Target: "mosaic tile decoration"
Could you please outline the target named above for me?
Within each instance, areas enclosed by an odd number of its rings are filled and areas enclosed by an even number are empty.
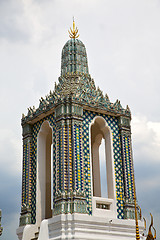
[[[36,123],[33,127],[32,159],[32,184],[31,201],[32,219],[32,223],[35,223],[36,219],[36,167],[37,145],[37,137],[41,126],[44,121],[48,120],[52,128],[53,138],[53,175],[53,194],[55,197],[56,181],[56,141],[57,143],[57,185],[59,189],[65,188],[67,191],[68,186],[72,187],[75,183],[76,190],[85,188],[85,192],[87,200],[87,209],[89,214],[92,215],[92,203],[91,182],[90,157],[89,134],[89,130],[90,124],[93,120],[95,116],[102,116],[106,121],[112,132],[113,142],[113,151],[115,168],[116,190],[117,208],[118,218],[123,220],[124,216],[123,208],[124,204],[124,196],[123,173],[122,158],[120,136],[117,118],[103,114],[91,112],[92,111],[84,111],[83,118],[83,123],[82,127],[79,125],[74,124],[73,126],[69,125],[64,126],[56,130],[56,126],[55,122],[54,115],[50,115]],[[127,175],[128,193],[130,197],[133,197],[133,191],[132,166],[131,145],[130,138],[125,136],[123,139],[123,141],[125,152]],[[74,167],[73,176],[75,173],[75,177],[72,176],[72,160],[74,157],[76,159]],[[27,145],[24,145],[24,153],[27,157],[28,154]],[[23,194],[23,200],[28,196],[27,189],[25,189],[26,195]],[[71,140],[73,136],[74,142],[72,147]],[[63,167],[65,167],[65,174],[63,177]],[[63,155],[65,163],[61,162],[62,157]],[[84,159],[84,165],[83,167],[82,156]],[[25,173],[26,175],[27,169],[25,165],[26,172]],[[82,144],[83,146],[83,154],[82,151]],[[25,161],[24,165],[28,163]],[[61,148],[63,144],[64,148]],[[73,152],[74,156],[71,156]],[[27,179],[27,176],[23,179]]]
[[[68,190],[71,190],[73,185],[73,181],[72,172],[73,172],[72,165],[73,158],[72,153],[72,138],[71,125],[69,125],[68,124],[66,133],[68,138],[68,143],[67,148],[68,154],[67,165],[66,174],[68,177],[68,185],[67,183],[68,187],[67,185]]]
[[[67,191],[72,189],[72,185],[73,181],[72,176],[72,141],[71,136],[72,138],[71,129],[71,125],[64,125],[63,127],[57,128],[56,136],[57,150],[57,189],[61,191]]]
[[[55,133],[55,121],[54,114],[52,114],[39,121],[33,125],[33,133],[32,152],[32,188],[31,207],[31,220],[33,225],[36,221],[36,179],[37,161],[37,137],[42,124],[44,121],[48,121],[50,124],[50,125],[52,128],[53,140],[52,138],[53,144],[53,195],[55,195],[55,181],[56,163],[56,146],[55,142],[56,138]]]
[[[64,175],[62,174],[63,170],[62,167],[63,167],[61,162],[62,156],[62,139],[61,141],[63,134],[62,136],[63,132],[63,129],[59,128],[58,130],[57,128],[56,135],[56,148],[57,164],[57,175],[56,173],[57,179],[57,184],[59,189],[61,190],[63,188],[64,182]]]
[[[83,43],[78,39],[71,39],[67,41],[62,50],[61,65],[61,75],[65,75],[65,74],[70,72],[73,73],[73,72],[80,73],[88,73],[88,69],[87,56],[86,49]]]
[[[57,150],[56,154],[57,158],[56,179],[56,192],[54,210],[53,214],[56,215],[64,213],[64,214],[76,212],[81,213],[86,213],[86,202],[84,196],[84,178],[82,150],[82,119],[74,119],[62,118],[61,120],[56,122],[56,138]]]
[[[124,136],[122,137],[122,141],[124,152],[124,156],[123,156],[125,160],[126,165],[125,166],[125,175],[127,176],[126,180],[126,184],[127,196],[129,199],[133,199],[134,197],[134,190],[132,186],[133,186],[133,177],[132,160],[131,144],[131,140],[129,136]]]
[[[84,186],[83,171],[83,167],[82,150],[82,130],[80,125],[76,125],[75,123],[74,128],[74,149],[75,165],[75,170],[74,168],[75,176],[75,184],[76,190],[80,189],[82,191],[84,190]]]
[[[117,119],[114,117],[98,113],[96,113],[89,111],[84,111],[83,120],[83,129],[82,140],[83,144],[84,160],[84,166],[85,186],[85,191],[87,199],[87,206],[89,214],[92,214],[92,201],[91,196],[92,198],[91,189],[91,184],[90,155],[89,138],[90,124],[96,115],[97,116],[102,116],[106,121],[109,127],[111,128],[113,140],[113,148],[114,162],[116,185],[116,189],[117,209],[118,218],[123,220],[124,216],[123,207],[124,203],[124,199],[123,178],[123,170],[122,165],[120,136],[118,124]]]
[[[62,127],[57,127],[56,134],[57,152],[56,157],[57,155],[57,189],[61,191],[67,191],[75,189],[75,190],[79,190],[83,191],[84,189],[83,167],[82,150],[82,129],[81,125],[76,124],[70,125],[72,124],[68,124],[64,123]]]
[[[27,170],[27,166],[26,166],[28,161],[26,160],[28,159],[27,148],[28,144],[26,143],[24,143],[23,146],[23,168],[22,183],[22,205],[27,203],[27,197],[26,190],[26,186]]]
[[[22,185],[22,205],[27,204],[25,205],[30,205],[31,201],[31,179],[30,181],[31,173],[31,161],[30,163],[31,155],[31,141],[29,140],[25,141],[24,140],[23,147],[23,168]]]

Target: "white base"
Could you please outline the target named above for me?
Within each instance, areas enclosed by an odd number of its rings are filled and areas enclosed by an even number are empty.
[[[135,232],[135,220],[124,220],[90,216],[84,214],[80,214],[74,213],[76,214],[68,214],[66,215],[62,214],[43,221],[41,223],[39,236],[38,240],[63,240],[61,239],[70,240],[76,239],[79,240],[130,240],[128,239],[134,240],[136,239]],[[32,231],[32,229],[37,229],[36,225],[28,225],[23,228],[17,228],[17,234],[20,240],[31,240],[31,237],[29,235]],[[142,235],[144,229],[143,222],[139,221],[139,226],[141,239],[146,239]],[[28,237],[27,235],[27,231],[28,230]],[[24,236],[21,238],[22,234]]]

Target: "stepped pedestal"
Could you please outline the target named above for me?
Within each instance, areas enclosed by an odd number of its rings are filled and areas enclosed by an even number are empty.
[[[82,240],[136,240],[135,231],[135,220],[125,220],[106,218],[101,217],[89,216],[85,214],[80,214],[74,213],[76,214],[62,214],[51,218],[46,220],[46,219],[42,221],[40,228],[38,240],[60,240],[64,239],[69,240],[73,239]],[[19,236],[19,240],[30,240],[34,237],[28,238],[27,234],[23,234],[23,238],[21,232],[22,229],[19,228],[17,231],[17,235]],[[30,225],[26,227],[29,233],[33,233],[32,235],[36,234],[37,229],[34,225]],[[142,236],[143,228],[144,230],[143,222],[139,221],[139,225],[141,240],[145,238]],[[25,229],[24,228],[24,232],[28,232]]]

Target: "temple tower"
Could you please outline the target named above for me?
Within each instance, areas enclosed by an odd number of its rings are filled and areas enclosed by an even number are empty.
[[[61,67],[61,75],[58,83],[45,99],[41,97],[38,109],[29,108],[27,116],[22,115],[23,141],[23,164],[22,187],[22,202],[19,226],[17,233],[19,239],[27,240],[36,239],[42,240],[55,239],[83,239],[87,240],[108,239],[136,239],[135,212],[140,217],[138,206],[135,207],[135,191],[131,136],[131,113],[128,105],[125,110],[121,105],[119,99],[115,103],[111,103],[107,95],[103,95],[102,91],[96,87],[94,82],[89,73],[88,63],[86,49],[83,43],[78,39],[78,31],[73,21],[73,28],[70,33],[70,38],[64,46],[62,50]],[[139,220],[140,238],[142,239],[143,224]]]

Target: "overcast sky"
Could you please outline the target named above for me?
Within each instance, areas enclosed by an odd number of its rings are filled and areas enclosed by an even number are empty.
[[[144,216],[150,221],[149,212],[153,213],[155,226],[160,240],[160,207],[159,203],[160,195],[160,73],[160,0],[35,0],[0,0],[0,106],[1,110],[0,141],[0,207],[2,211],[2,222],[4,229],[1,240],[17,240],[15,232],[18,224],[20,210],[21,186],[22,151],[21,128],[20,122],[22,113],[27,113],[27,107],[34,105],[38,107],[40,97],[49,93],[60,75],[61,51],[64,44],[69,39],[67,31],[72,24],[72,17],[75,16],[75,20],[80,32],[80,38],[86,46],[88,56],[89,70],[97,85],[107,94],[113,103],[118,97],[124,108],[128,104],[132,112],[132,135],[133,151],[136,179],[137,197]]]

